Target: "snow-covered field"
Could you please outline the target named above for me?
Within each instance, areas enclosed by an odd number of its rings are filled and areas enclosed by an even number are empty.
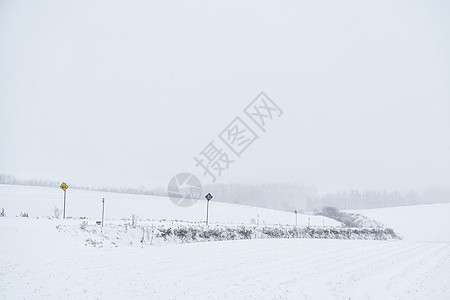
[[[397,233],[401,235],[406,239],[420,241],[443,241],[450,242],[450,203],[437,204],[420,205],[397,207],[374,209],[349,211],[355,213],[360,213],[370,218],[378,221],[391,228],[394,228]]]
[[[192,222],[204,222],[206,215],[206,200],[200,200],[193,206],[185,208],[174,205],[168,198],[151,196],[110,193],[94,191],[77,190],[68,188],[67,192],[66,207],[66,216],[74,218],[86,217],[95,220],[101,220],[102,204],[101,198],[105,198],[105,220],[129,218],[134,214],[138,215],[140,219],[159,220],[180,220]],[[22,212],[26,212],[32,217],[45,217],[52,216],[54,207],[63,208],[63,191],[58,188],[5,185],[0,185],[0,208],[4,208],[7,216],[18,216]],[[295,215],[292,213],[269,209],[218,202],[215,197],[210,203],[209,214],[210,223],[239,224],[250,224],[259,220],[260,224],[286,224],[295,225]],[[313,216],[298,214],[298,226],[307,226],[309,218],[311,226],[336,226],[340,224],[334,220],[318,216]]]
[[[56,225],[80,224],[80,219],[62,220],[48,219],[54,206],[61,206],[62,193],[56,189],[0,185],[0,208],[5,207],[7,218],[0,218],[0,298],[9,299],[245,299],[450,299],[450,244],[446,238],[449,226],[449,219],[433,217],[449,214],[450,204],[420,206],[420,214],[412,207],[387,208],[379,215],[380,221],[393,227],[411,218],[435,220],[435,222],[424,222],[419,233],[414,226],[398,227],[405,240],[381,241],[300,239],[274,239],[231,241],[165,245],[152,247],[97,248],[83,245],[77,238],[57,232]],[[107,199],[107,214],[109,222],[136,214],[148,220],[169,219],[180,219],[193,222],[203,220],[204,210],[202,203],[184,211],[164,199],[149,203],[150,197],[68,190],[68,215],[75,218],[88,217],[89,222],[100,218],[102,196]],[[261,219],[268,223],[292,224],[292,214],[215,202],[211,203],[212,221],[223,223],[248,223],[259,214]],[[437,232],[430,242],[420,232]],[[29,212],[30,218],[14,217],[21,211]],[[310,219],[318,226],[323,224],[322,216]],[[367,210],[367,215],[374,218],[378,210]],[[306,215],[299,224],[306,225]]]

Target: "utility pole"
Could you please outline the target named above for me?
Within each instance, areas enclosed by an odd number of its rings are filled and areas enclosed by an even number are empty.
[[[104,225],[104,214],[105,202],[105,198],[102,199],[102,205],[103,203],[102,208],[102,228]]]

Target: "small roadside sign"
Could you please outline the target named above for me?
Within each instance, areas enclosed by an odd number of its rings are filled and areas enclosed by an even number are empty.
[[[298,213],[297,210],[294,210],[294,213],[297,214]]]
[[[68,186],[64,181],[60,186],[60,187],[64,192],[64,204],[63,215],[63,219],[65,219],[66,205],[66,191],[68,187]]]
[[[64,191],[66,191],[68,187],[68,186],[64,181],[60,186],[60,188]]]
[[[206,220],[206,225],[210,224],[209,223],[209,202],[213,197],[209,192],[205,197],[207,201],[207,205]]]

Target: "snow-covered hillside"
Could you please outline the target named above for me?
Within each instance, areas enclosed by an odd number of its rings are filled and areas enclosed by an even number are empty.
[[[450,242],[450,203],[443,203],[441,204],[435,204],[408,206],[394,207],[375,209],[348,211],[355,213],[359,213],[378,221],[391,228],[394,228],[397,233],[407,240],[426,241],[443,241]]]
[[[86,217],[92,219],[101,219],[102,198],[105,197],[105,220],[131,218],[132,214],[138,215],[140,219],[161,220],[180,220],[194,222],[205,221],[206,213],[206,204],[204,200],[200,200],[191,207],[180,207],[173,204],[169,198],[151,196],[123,194],[69,189],[67,191],[66,216],[75,218]],[[52,216],[54,207],[63,208],[63,191],[57,188],[5,185],[0,185],[0,209],[4,208],[7,215],[12,216],[20,215],[21,212],[26,212],[32,217],[43,217]],[[276,210],[220,202],[215,197],[210,203],[209,215],[211,223],[236,224],[250,224],[259,220],[260,224],[283,224],[295,225],[295,214]],[[339,226],[340,222],[324,217],[298,214],[298,226],[307,226],[310,219],[310,226]]]

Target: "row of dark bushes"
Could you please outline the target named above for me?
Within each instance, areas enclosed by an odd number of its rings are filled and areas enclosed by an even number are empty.
[[[335,227],[304,227],[282,226],[242,226],[222,225],[208,226],[193,224],[184,224],[172,225],[168,224],[160,225],[141,225],[131,226],[127,223],[120,225],[107,224],[103,227],[96,225],[89,225],[85,220],[79,226],[65,225],[58,225],[57,230],[72,237],[83,237],[86,245],[92,245],[96,247],[127,245],[142,246],[199,242],[259,239],[334,239],[357,240],[386,240],[401,239],[392,229],[386,228],[357,228]]]
[[[303,238],[326,239],[352,239],[375,240],[379,240],[400,239],[392,229],[386,228],[342,228],[338,227],[326,228],[319,228],[311,227],[307,228],[291,227],[230,227],[220,226],[213,228],[197,226],[184,226],[175,228],[155,227],[153,233],[156,238],[162,238],[166,241],[174,241],[179,240],[183,242],[208,241],[236,240],[255,239],[280,238]]]

